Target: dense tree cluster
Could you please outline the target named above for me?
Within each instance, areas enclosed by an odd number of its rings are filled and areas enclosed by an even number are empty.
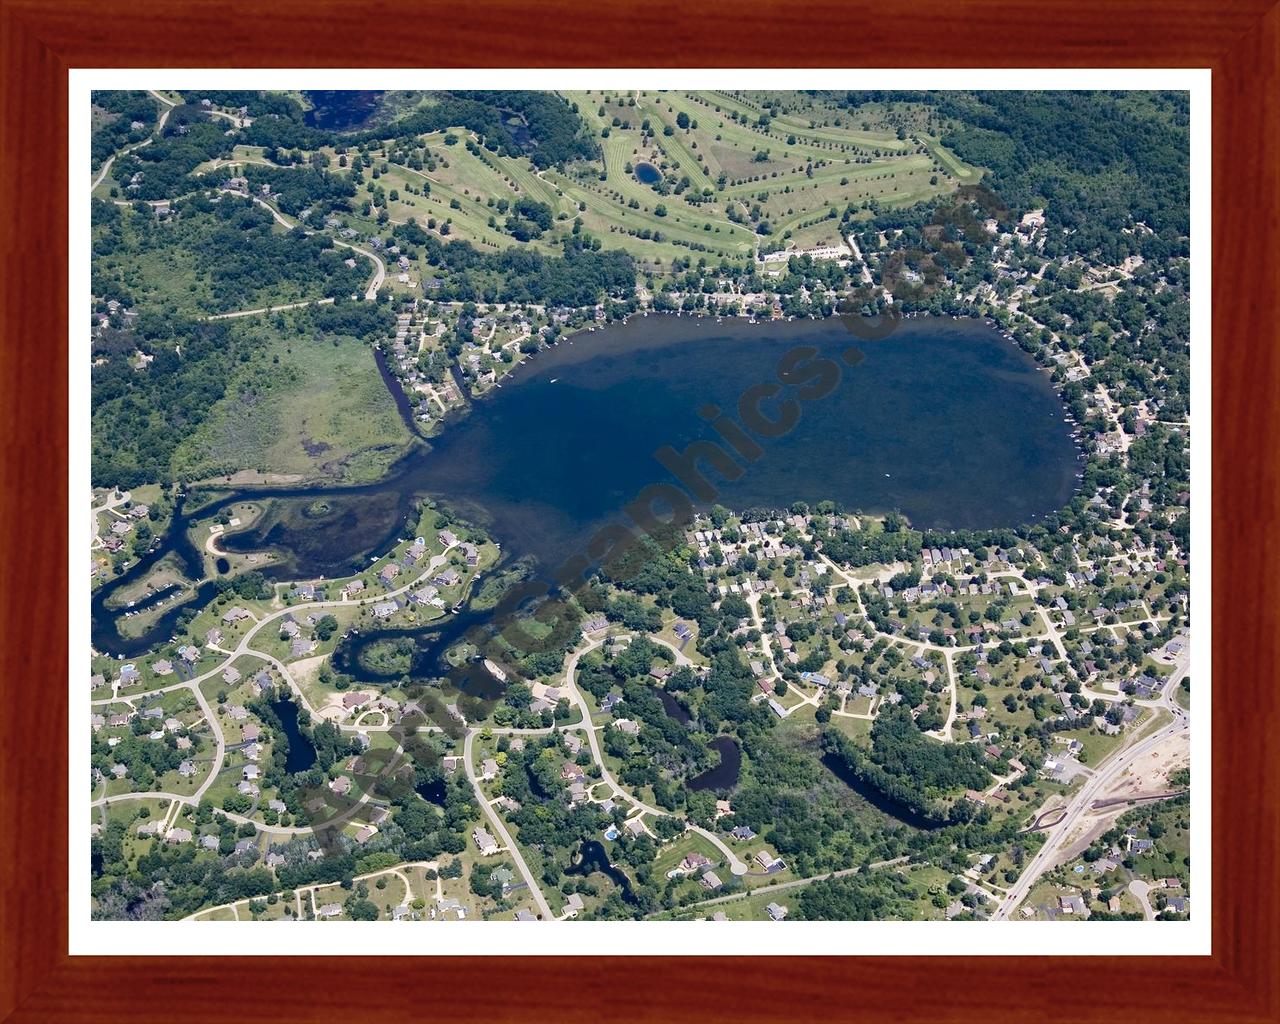
[[[156,124],[158,103],[147,91],[110,90],[93,92],[92,99],[96,126],[91,134],[91,162],[95,169],[99,167],[119,149],[141,141],[150,135]]]
[[[919,729],[906,707],[898,706],[881,711],[872,728],[869,752],[834,729],[824,731],[821,742],[828,755],[838,759],[850,773],[926,819],[945,823],[967,806],[961,802],[950,809],[939,799],[967,788],[983,788],[992,776],[983,763],[982,751],[972,744],[944,744],[928,740]]]

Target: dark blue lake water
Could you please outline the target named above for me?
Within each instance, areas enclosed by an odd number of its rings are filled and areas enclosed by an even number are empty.
[[[280,559],[266,574],[289,579],[341,575],[363,565],[402,533],[417,497],[430,495],[487,528],[510,556],[531,556],[549,569],[579,551],[597,527],[613,522],[647,485],[664,482],[688,493],[699,473],[713,490],[710,499],[736,510],[789,507],[793,502],[833,499],[850,511],[902,510],[920,528],[996,528],[1027,523],[1062,507],[1072,495],[1081,459],[1046,373],[991,326],[981,321],[925,317],[904,321],[886,341],[861,342],[839,318],[766,323],[655,315],[577,336],[531,358],[494,391],[448,423],[438,437],[416,448],[381,481],[361,487],[241,491],[205,505],[200,515],[239,500],[265,501],[266,510],[250,529],[225,535],[222,544],[231,553],[271,547]],[[746,422],[748,442],[759,446],[754,461],[735,455],[729,481],[705,461],[674,475],[655,455],[666,446],[681,454],[695,441],[711,441],[733,454],[705,416],[713,405],[741,427],[743,398],[769,421],[795,413],[791,427],[770,438]],[[198,571],[198,554],[184,536],[188,513],[179,511],[176,528],[140,567],[100,589],[94,601],[94,638],[99,650],[133,656],[171,635],[177,607],[147,637],[125,642],[108,618],[111,593],[170,551]],[[785,385],[779,382],[779,365],[802,349]],[[859,365],[845,365],[842,355],[855,346],[862,355]],[[829,389],[821,379],[829,370],[839,378]],[[814,398],[817,383],[830,393]]]
[[[654,454],[666,445],[681,453],[695,440],[722,441],[700,413],[712,404],[741,424],[740,401],[754,387],[776,388],[780,361],[799,346],[813,351],[796,373],[810,372],[821,358],[840,379],[825,397],[804,399],[796,386],[781,387],[758,406],[765,417],[777,420],[789,398],[800,412],[793,428],[774,439],[752,432],[761,454],[731,481],[704,463],[698,468],[715,490],[714,500],[734,509],[789,507],[793,502],[835,499],[846,508],[874,512],[901,509],[918,528],[986,528],[1017,525],[1059,509],[1071,496],[1080,461],[1060,402],[1043,370],[998,332],[980,321],[906,320],[888,340],[860,343],[838,319],[754,325],[705,318],[650,316],[565,341],[515,370],[504,387],[477,403],[470,415],[442,431],[416,474],[424,488],[487,524],[506,547],[555,564],[653,482],[679,482]],[[865,356],[857,366],[844,365],[841,355],[854,344]]]
[[[330,91],[314,90],[304,93],[313,106],[304,113],[304,123],[311,127],[324,129],[343,130],[360,127],[378,107],[383,91],[340,90]]]
[[[642,162],[635,165],[634,172],[637,179],[642,183],[648,185],[652,185],[658,183],[662,178],[661,172],[655,167],[648,163]]]
[[[279,719],[288,744],[286,763],[286,771],[290,774],[307,771],[315,764],[317,758],[315,748],[310,739],[302,733],[298,723],[298,705],[291,700],[279,699],[271,702],[270,706]]]

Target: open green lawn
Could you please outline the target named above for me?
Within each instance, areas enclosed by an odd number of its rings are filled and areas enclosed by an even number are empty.
[[[839,213],[873,200],[885,206],[907,205],[948,191],[981,176],[924,134],[902,139],[880,126],[865,130],[815,104],[815,124],[798,115],[781,116],[765,131],[755,123],[760,112],[747,100],[716,93],[595,91],[565,92],[601,148],[600,161],[577,163],[564,170],[537,170],[525,156],[506,156],[464,145],[470,134],[461,127],[427,134],[418,140],[431,154],[422,170],[383,162],[375,151],[376,180],[369,169],[343,224],[365,234],[379,230],[376,207],[363,213],[363,199],[384,195],[389,223],[448,224],[447,241],[465,240],[489,253],[514,246],[554,253],[577,219],[585,232],[634,255],[648,269],[660,272],[674,260],[695,257],[742,259],[753,255],[758,239],[767,247],[839,244]],[[504,206],[523,198],[545,203],[553,211],[553,227],[539,238],[517,243],[506,231]],[[665,186],[651,187],[636,180],[633,167],[642,162],[653,164],[667,177]],[[768,222],[765,236],[729,217],[731,209],[739,220],[751,212]],[[387,285],[395,291],[397,274],[390,274]],[[331,170],[349,174],[332,158]]]

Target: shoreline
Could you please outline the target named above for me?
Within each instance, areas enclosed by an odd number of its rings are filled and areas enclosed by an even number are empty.
[[[331,494],[353,496],[395,487],[397,480],[403,480],[412,468],[412,460],[423,457],[424,453],[412,439],[409,446],[380,479],[368,483],[352,485],[334,485],[321,481],[315,483],[270,485],[259,484],[246,490],[239,489],[224,481],[217,481],[209,489],[209,499],[201,502],[197,496],[202,489],[194,484],[188,486],[199,505],[194,515],[207,515],[218,507],[246,500],[270,501],[274,499],[316,498]],[[426,497],[438,502],[461,521],[496,540],[500,539],[493,531],[493,524],[482,516],[474,516],[474,509],[469,513],[457,503],[437,493],[415,491],[412,487],[405,487],[403,497],[411,494],[419,499]],[[1071,445],[1074,451],[1073,475],[1066,489],[1067,495],[1063,502],[1055,507],[1055,512],[1067,506],[1076,495],[1088,456],[1079,443],[1078,428],[1072,431]],[[944,314],[945,319],[977,323],[1000,334],[1003,341],[1014,341],[1012,334],[989,316],[962,316],[955,314]],[[447,427],[470,414],[472,404],[490,396],[496,389],[491,389],[484,394],[474,398],[463,409],[453,410],[440,424]],[[882,518],[895,508],[878,509],[868,506],[859,509],[859,514]],[[109,589],[114,591],[128,586],[128,582],[136,577],[139,566],[132,572],[127,572],[117,585]],[[596,325],[591,325],[565,336],[572,342],[579,336],[596,333]],[[647,313],[640,311],[612,323],[623,326],[636,319],[647,319]],[[923,529],[915,525],[908,515],[907,522],[910,528],[922,532],[957,532],[944,527]],[[902,320],[919,320],[934,314],[909,310],[903,314]],[[1031,526],[1043,521],[1039,514],[1032,514],[1030,518],[1010,528],[1015,529]],[[823,321],[848,314],[834,313],[830,316],[794,318],[793,322],[800,320]],[[778,323],[738,315],[733,320],[754,323]],[[763,508],[748,507],[734,510],[738,514],[767,511]],[[427,451],[432,447],[428,439],[420,434],[415,434],[416,441],[422,441]],[[201,577],[192,584],[197,588],[208,581],[210,577]],[[1053,385],[1053,391],[1061,403],[1061,386]],[[376,557],[383,544],[369,550],[370,556]],[[403,530],[403,523],[398,521],[391,535]],[[588,346],[583,346],[586,359],[592,357]],[[521,361],[517,368],[526,364],[533,366],[532,359]],[[535,572],[542,567],[540,561],[534,558]],[[699,313],[700,318],[708,318],[713,314]],[[1020,352],[1030,360],[1030,355],[1017,346]],[[1036,362],[1035,369],[1048,369]],[[385,372],[384,377],[388,382],[392,374]],[[724,322],[724,316],[718,316],[716,322]],[[1068,419],[1064,402],[1064,420]],[[298,579],[307,579],[308,575],[304,574]],[[397,379],[397,389],[403,394]],[[696,511],[706,511],[697,505]],[[375,348],[375,355],[380,355],[379,350]],[[557,347],[549,344],[546,349]],[[679,318],[684,313],[675,313]],[[168,542],[164,547],[173,547]],[[465,599],[460,606],[466,606]]]

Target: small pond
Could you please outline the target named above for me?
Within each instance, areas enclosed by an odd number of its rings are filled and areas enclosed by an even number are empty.
[[[709,748],[718,752],[721,760],[719,765],[690,780],[688,784],[689,788],[694,791],[713,790],[729,790],[737,784],[741,765],[741,750],[736,740],[728,736],[718,736],[708,744]]]
[[[566,875],[585,876],[598,871],[605,875],[618,886],[625,901],[629,903],[636,903],[636,898],[631,887],[630,879],[625,873],[610,862],[605,848],[599,841],[589,840],[583,842],[574,863],[564,871]]]
[[[316,751],[310,739],[302,733],[298,723],[298,705],[291,700],[279,699],[270,703],[270,707],[280,721],[282,730],[288,742],[288,749],[286,761],[286,771],[291,774],[310,770],[316,761]]]

